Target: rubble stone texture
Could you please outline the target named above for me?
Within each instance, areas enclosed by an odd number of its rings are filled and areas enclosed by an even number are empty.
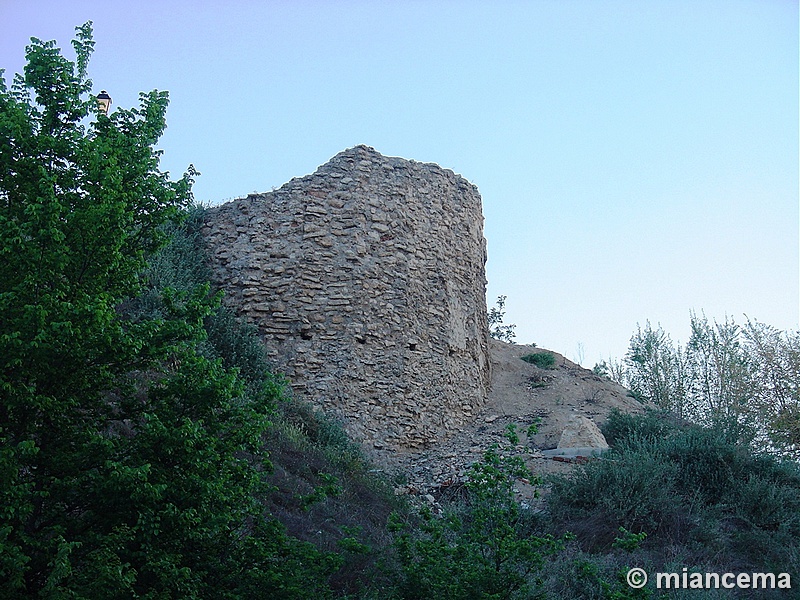
[[[248,196],[208,210],[203,231],[215,283],[226,291],[226,301],[259,327],[277,371],[287,374],[295,391],[342,418],[351,435],[378,449],[418,449],[446,438],[475,415],[486,400],[490,382],[489,341],[485,293],[486,247],[480,196],[476,187],[451,171],[434,165],[383,156],[370,147],[359,146],[342,152],[309,176],[296,178],[272,192]]]

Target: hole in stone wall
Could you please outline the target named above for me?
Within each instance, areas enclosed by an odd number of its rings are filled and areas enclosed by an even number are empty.
[[[300,335],[301,339],[306,340],[310,340],[312,339],[312,335],[311,330],[305,329],[306,330],[301,330]]]
[[[365,344],[366,343],[366,339],[364,336],[360,335],[356,335],[355,338],[357,342],[361,344]]]
[[[409,350],[415,351],[417,348],[417,344],[415,343],[409,343],[408,346]]]

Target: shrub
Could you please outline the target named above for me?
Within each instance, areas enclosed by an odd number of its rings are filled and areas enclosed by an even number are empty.
[[[609,445],[613,446],[631,438],[651,440],[657,440],[665,438],[679,430],[682,425],[672,412],[659,410],[649,409],[642,415],[635,415],[628,413],[624,413],[615,408],[610,411],[605,423],[602,427],[602,431]]]
[[[629,449],[623,454],[611,452],[608,459],[593,461],[569,474],[553,478],[549,503],[551,514],[558,520],[568,520],[572,531],[594,549],[609,548],[616,537],[620,526],[634,532],[665,532],[680,524],[680,502],[674,486],[678,471],[677,467],[662,459],[654,448]]]
[[[639,589],[630,588],[625,577],[629,567],[634,565],[644,568],[649,572],[654,571],[648,561],[644,560],[640,553],[634,556],[622,555],[620,553],[599,555],[582,552],[572,544],[566,552],[550,560],[546,567],[547,575],[544,588],[546,594],[541,597],[550,600],[646,600],[653,597],[649,586]],[[670,598],[681,597],[671,594]]]
[[[593,550],[606,549],[611,545],[618,526],[634,533],[648,532],[645,548],[683,547],[689,559],[697,561],[716,560],[742,568],[747,566],[786,571],[789,565],[796,565],[800,551],[800,470],[795,463],[777,461],[773,456],[754,454],[748,446],[737,443],[736,436],[725,430],[683,424],[655,410],[639,416],[612,413],[603,431],[614,448],[607,455],[567,474],[553,477],[549,509],[555,520],[575,533],[584,546]]]
[[[497,297],[496,307],[489,308],[488,315],[489,334],[492,338],[509,343],[512,343],[516,336],[515,331],[516,324],[503,324],[503,320],[505,315],[505,305],[506,295],[501,295]]]
[[[540,368],[547,369],[551,369],[555,367],[555,355],[550,352],[541,352],[537,353],[533,353],[525,355],[521,359]]]
[[[399,564],[399,591],[403,599],[452,598],[528,598],[538,584],[534,577],[542,566],[546,557],[563,549],[563,541],[537,533],[535,519],[516,503],[513,496],[513,485],[516,477],[531,477],[520,457],[508,455],[508,446],[502,450],[495,443],[470,470],[465,501],[444,506],[442,516],[436,516],[428,508],[422,511],[417,532],[411,532],[407,522],[395,517],[390,525],[395,534],[395,547]],[[509,441],[515,438],[516,432],[509,429]]]

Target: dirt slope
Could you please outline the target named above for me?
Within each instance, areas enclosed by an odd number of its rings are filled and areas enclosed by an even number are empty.
[[[592,419],[600,427],[612,408],[635,413],[643,410],[642,405],[628,395],[626,389],[585,369],[554,352],[556,361],[553,369],[542,369],[520,359],[527,354],[547,351],[531,346],[517,345],[491,340],[492,384],[488,402],[472,422],[451,438],[435,445],[422,452],[402,453],[382,457],[388,460],[387,468],[398,473],[407,483],[398,488],[399,493],[437,494],[441,490],[462,480],[468,467],[494,442],[501,440],[507,424],[517,424],[521,439],[518,449],[534,472],[544,473],[569,468],[566,464],[545,459],[539,451],[555,448],[566,423],[575,413]],[[539,418],[539,433],[528,440],[523,431]]]

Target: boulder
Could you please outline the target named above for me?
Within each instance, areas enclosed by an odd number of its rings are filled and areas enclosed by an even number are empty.
[[[575,415],[570,420],[561,435],[558,445],[558,449],[575,448],[591,448],[601,450],[607,450],[609,446],[601,431],[593,421],[587,417],[580,415]]]

